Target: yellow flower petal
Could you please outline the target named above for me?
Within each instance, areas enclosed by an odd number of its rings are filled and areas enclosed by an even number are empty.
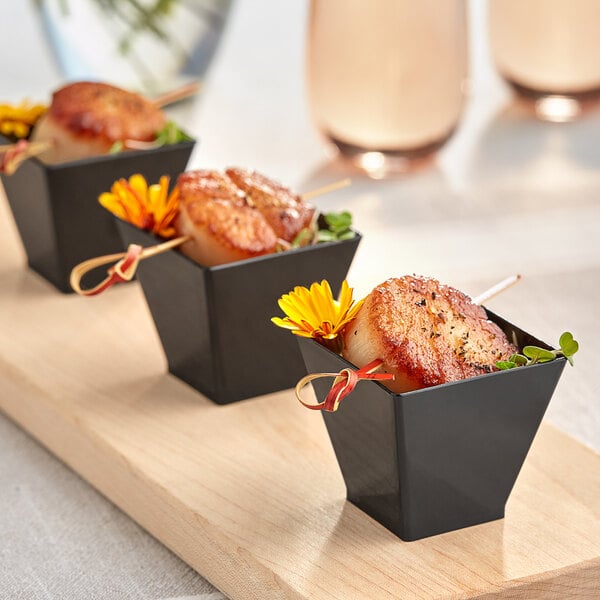
[[[99,196],[99,203],[119,217],[141,228],[149,230],[166,239],[174,237],[176,233],[173,223],[178,213],[179,195],[177,188],[168,196],[168,192],[170,177],[162,176],[157,184],[149,185],[141,174],[134,174],[128,180],[122,179],[115,181],[111,187],[111,193],[105,192]]]
[[[12,135],[18,138],[25,138],[29,133],[31,128],[46,111],[47,107],[43,105],[31,105],[27,102],[23,102],[18,105],[0,104],[0,132],[6,135]]]
[[[340,308],[340,312],[347,312],[352,302],[352,297],[353,291],[348,285],[346,279],[342,283],[339,300]]]
[[[145,199],[148,195],[148,186],[146,181],[144,177],[140,174],[133,174],[129,179],[129,185],[134,192],[138,195],[140,199]]]
[[[309,331],[299,330],[293,330],[292,333],[301,337],[304,337],[309,338],[314,337],[313,333]]]
[[[318,322],[318,313],[315,313],[308,295],[308,290],[297,288],[294,291],[281,297],[279,304],[280,307],[289,317],[298,322],[305,319],[316,325]]]
[[[311,337],[317,340],[332,340],[336,338],[345,326],[355,318],[358,311],[363,302],[362,300],[355,304],[352,297],[353,289],[349,287],[346,280],[342,283],[339,301],[334,299],[330,285],[325,279],[319,283],[315,282],[308,288],[299,285],[287,294],[282,295],[278,302],[281,309],[285,314],[285,318],[274,317],[270,320],[276,325],[289,330],[296,335],[303,337]]]
[[[288,329],[298,329],[299,325],[296,323],[286,318],[282,319],[278,317],[273,317],[271,320],[273,323],[280,327]]]

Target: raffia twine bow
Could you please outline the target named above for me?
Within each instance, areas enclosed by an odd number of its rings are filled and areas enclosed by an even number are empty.
[[[126,252],[96,257],[83,262],[73,268],[70,278],[70,284],[76,293],[85,296],[93,296],[103,292],[117,283],[131,281],[135,275],[140,261],[151,257],[176,247],[189,240],[189,236],[183,236],[156,245],[144,248],[136,244],[130,244]],[[98,267],[114,262],[118,261],[108,269],[108,275],[104,280],[94,287],[89,289],[82,289],[80,284],[83,276],[88,272]]]
[[[0,146],[0,173],[11,175],[15,172],[22,162],[33,156],[41,154],[50,148],[52,144],[48,142],[29,142],[23,138],[15,143],[15,144]]]
[[[323,410],[329,412],[333,412],[337,410],[341,401],[349,395],[354,389],[360,380],[376,380],[381,381],[394,379],[394,375],[389,373],[378,373],[374,372],[383,364],[383,359],[377,359],[357,370],[353,370],[349,368],[344,369],[338,373],[320,373],[310,374],[301,379],[297,384],[295,388],[295,393],[298,400],[303,406],[312,410]],[[324,401],[316,404],[306,403],[301,396],[301,392],[305,386],[315,379],[330,377],[335,378],[331,388]]]
[[[125,253],[121,253],[103,256],[88,260],[74,268],[71,273],[70,283],[73,288],[78,294],[88,296],[98,295],[116,283],[130,281],[134,276],[138,266],[143,248],[135,244],[131,244]],[[108,269],[108,275],[104,280],[94,287],[85,290],[80,287],[80,280],[87,272],[99,266],[115,261],[118,260],[113,266]]]

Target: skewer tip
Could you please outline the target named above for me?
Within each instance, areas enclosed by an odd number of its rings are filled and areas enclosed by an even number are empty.
[[[480,305],[511,287],[521,280],[521,274],[515,274],[506,278],[472,299],[474,304]]]

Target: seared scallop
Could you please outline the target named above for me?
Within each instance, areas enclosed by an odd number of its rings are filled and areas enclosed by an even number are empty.
[[[31,139],[36,142],[47,141],[52,142],[52,147],[41,155],[40,159],[47,163],[59,163],[108,153],[115,142],[130,140],[149,142],[154,140],[158,131],[166,125],[166,118],[163,112],[150,101],[139,95],[104,83],[92,82],[76,82],[57,90],[54,94],[48,111],[35,126]]]
[[[218,199],[230,201],[240,206],[246,205],[244,193],[224,174],[214,170],[194,170],[182,173],[178,178],[177,183],[179,190],[182,203],[217,200]]]
[[[409,276],[386,280],[374,289],[366,298],[355,319],[344,329],[344,358],[360,367],[378,358],[383,360],[382,370],[395,374],[395,381],[385,382],[392,391],[403,392],[454,381],[493,371],[497,361],[506,359],[517,350],[497,325],[489,320],[484,309],[472,302],[470,298],[461,292],[430,278]]]
[[[211,266],[251,258],[276,251],[277,237],[260,212],[245,205],[238,189],[219,173],[207,171],[194,171],[181,175],[178,182],[180,193],[180,203],[179,212],[175,225],[178,235],[187,235],[192,238],[180,247],[184,253],[204,266]]]
[[[277,182],[255,171],[238,168],[227,168],[226,174],[240,190],[244,192],[247,204],[261,213],[274,231],[277,237],[288,242],[293,242],[299,232],[310,225],[315,211],[314,207],[303,201],[301,197],[293,193],[289,189]]]

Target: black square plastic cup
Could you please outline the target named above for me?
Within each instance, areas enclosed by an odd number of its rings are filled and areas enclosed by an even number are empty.
[[[293,387],[306,372],[295,336],[271,323],[271,317],[282,314],[276,300],[298,285],[308,286],[317,280],[328,279],[334,294],[338,294],[361,239],[358,233],[354,239],[315,245],[213,267],[204,267],[174,249],[140,263],[137,273],[167,358],[169,371],[217,403],[224,404]],[[117,219],[125,246],[134,243],[147,246],[160,242],[155,236]]]
[[[395,394],[376,381],[361,381],[334,413],[322,413],[346,485],[347,499],[406,542],[502,518],[506,503],[567,360],[559,359],[551,362],[497,372],[402,394]],[[298,338],[308,373],[334,372],[357,367],[312,340]],[[488,311],[489,318],[497,323],[518,346],[529,345],[548,346],[501,318]],[[320,379],[312,382],[319,401],[324,401],[332,381]]]
[[[150,182],[157,182],[161,175],[169,175],[173,179],[185,169],[195,143],[191,141],[150,150],[125,152],[52,165],[48,165],[35,158],[25,161],[14,174],[0,176],[31,268],[64,293],[72,292],[69,281],[71,271],[74,266],[89,258],[122,251],[123,247],[112,215],[97,202],[100,193],[108,191],[116,180],[140,173]],[[99,282],[103,275],[90,275],[85,285],[92,286]]]

